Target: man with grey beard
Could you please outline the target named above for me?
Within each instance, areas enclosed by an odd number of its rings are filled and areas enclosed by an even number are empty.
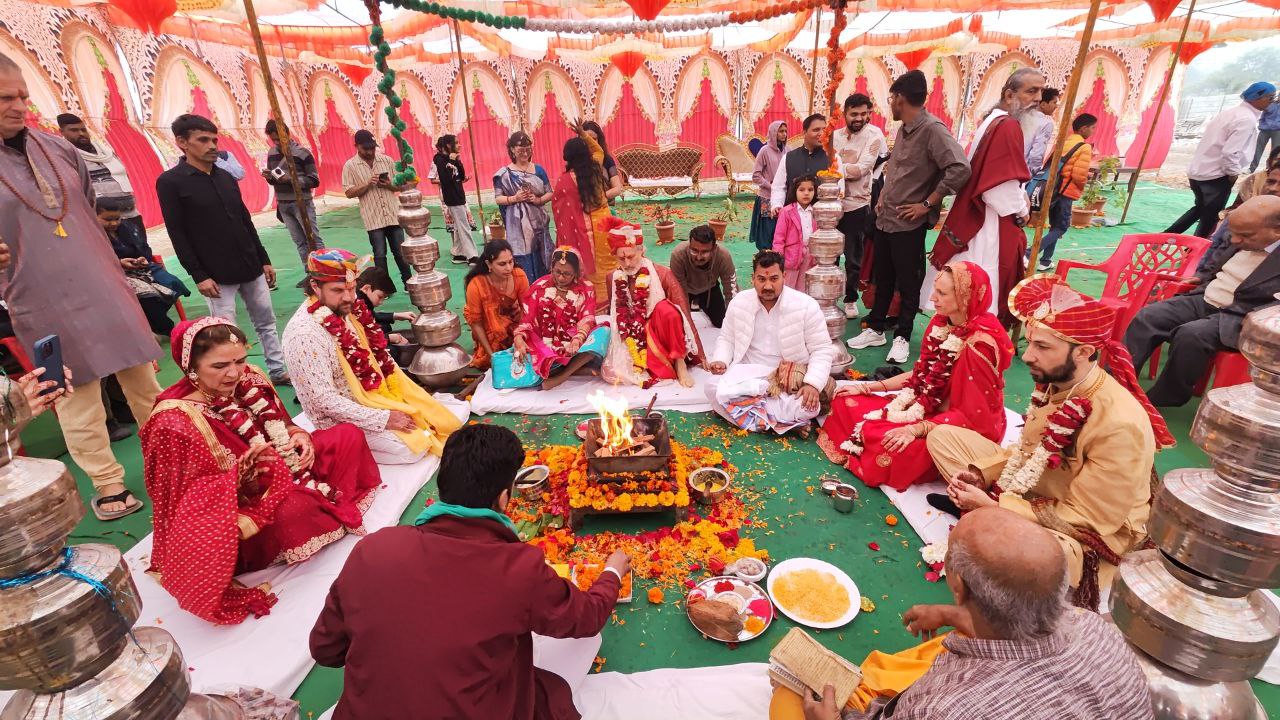
[[[949,262],[960,260],[975,262],[985,270],[997,290],[992,296],[990,309],[1008,326],[1012,320],[1005,302],[1009,292],[1023,276],[1026,236],[1023,230],[1029,211],[1026,195],[1022,187],[1030,177],[1025,158],[1021,118],[1039,105],[1046,77],[1035,68],[1023,68],[1012,73],[1002,88],[1000,100],[979,126],[970,147],[969,156],[972,171],[967,185],[959,191],[930,256],[931,271],[926,273],[923,288],[931,287],[937,272]]]
[[[931,668],[894,698],[875,698],[865,712],[839,712],[831,685],[824,687],[823,697],[803,699],[806,720],[955,720],[981,717],[990,720],[1080,720],[1100,718],[1151,720],[1153,714],[1147,682],[1134,654],[1115,626],[1095,613],[1066,606],[1067,566],[1062,549],[1048,531],[1012,512],[999,508],[980,508],[966,514],[951,531],[945,559],[946,584],[955,599],[952,605],[916,605],[902,615],[908,632],[931,639],[944,627],[955,628],[941,640],[942,653],[931,643],[916,649],[924,653],[927,647],[936,653]]]

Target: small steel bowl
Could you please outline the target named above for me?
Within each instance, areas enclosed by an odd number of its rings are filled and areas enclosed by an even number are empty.
[[[829,496],[834,495],[836,488],[842,484],[836,480],[823,480],[821,483],[821,488],[824,493]]]
[[[517,474],[515,480],[516,492],[525,498],[536,499],[544,492],[548,485],[550,470],[547,465],[533,465],[521,469]]]
[[[717,467],[703,467],[690,473],[687,480],[691,493],[700,504],[711,505],[718,503],[726,494],[731,483],[728,473]],[[711,477],[712,486],[717,482],[723,482],[722,487],[712,490],[701,490],[696,481]]]
[[[726,570],[739,577],[750,582],[759,583],[765,578],[768,572],[768,566],[764,561],[757,558],[744,557],[740,558],[729,565]]]
[[[858,498],[858,491],[854,486],[846,484],[838,484],[834,490],[832,496],[834,508],[839,512],[844,513],[850,513],[853,511],[855,502]]]

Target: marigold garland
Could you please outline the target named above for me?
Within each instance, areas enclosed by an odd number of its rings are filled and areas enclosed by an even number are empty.
[[[689,505],[687,476],[690,469],[718,465],[733,474],[737,470],[725,461],[721,452],[705,448],[686,446],[673,441],[673,478],[644,480],[623,483],[615,490],[590,483],[586,476],[586,462],[580,446],[552,445],[526,454],[526,465],[543,464],[551,469],[547,489],[537,499],[515,498],[506,512],[519,527],[539,527],[538,534],[527,541],[542,550],[550,563],[577,565],[602,562],[614,549],[623,549],[630,555],[634,574],[657,587],[679,588],[696,573],[721,572],[726,564],[742,556],[768,560],[768,552],[755,546],[753,539],[741,537],[742,529],[753,526],[752,509],[742,500],[752,492],[731,487],[719,504],[705,508],[705,516],[691,510],[687,520],[653,531],[634,535],[609,532],[580,536],[564,526],[572,507],[589,507],[620,511],[637,507],[684,507]]]
[[[844,76],[842,67],[846,52],[839,42],[840,36],[847,25],[847,0],[833,0],[831,7],[834,15],[833,23],[827,44],[828,82],[824,92],[824,98],[828,114],[833,118],[827,125],[824,133],[823,144],[832,160],[833,168],[838,166],[838,158],[832,147],[831,141],[832,133],[838,124],[833,120],[840,114],[836,112],[835,94]],[[814,63],[818,62],[815,56]]]

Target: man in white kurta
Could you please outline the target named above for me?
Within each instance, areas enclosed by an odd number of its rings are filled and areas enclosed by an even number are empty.
[[[739,428],[756,431],[772,430],[780,435],[797,427],[806,428],[829,400],[834,387],[830,374],[834,350],[821,309],[812,297],[784,285],[784,258],[774,251],[758,252],[753,263],[753,288],[736,295],[729,305],[708,369],[717,377],[706,384],[706,394],[717,413]]]
[[[1021,228],[1030,210],[1023,185],[1029,177],[1023,150],[1024,144],[1019,121],[1024,114],[1037,106],[1045,83],[1045,77],[1036,69],[1024,68],[1013,73],[1003,88],[1000,102],[986,117],[978,128],[968,151],[972,172],[967,186],[958,194],[930,258],[921,293],[926,299],[940,268],[953,261],[971,261],[982,267],[993,280],[998,280],[999,291],[992,293],[990,311],[1004,316],[1007,293],[1021,276],[1022,259],[1012,255],[1013,245],[1026,240]],[[932,304],[927,300],[922,303],[923,309],[932,310]]]

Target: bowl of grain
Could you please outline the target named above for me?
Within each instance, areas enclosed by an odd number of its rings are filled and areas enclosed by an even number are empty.
[[[710,505],[718,503],[725,495],[730,485],[730,477],[723,469],[716,467],[704,467],[694,471],[687,477],[691,492],[699,504]]]

